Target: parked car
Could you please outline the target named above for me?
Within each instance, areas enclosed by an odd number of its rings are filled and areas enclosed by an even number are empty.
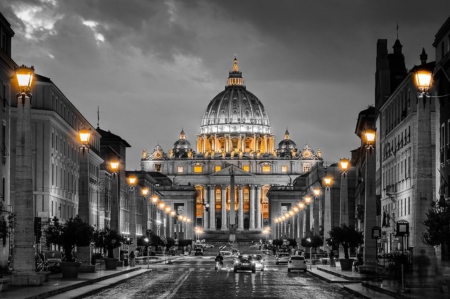
[[[288,263],[288,262],[290,258],[290,254],[288,253],[278,253],[277,257],[276,258],[276,265],[278,265],[280,263]]]
[[[255,265],[255,269],[257,270],[264,271],[264,264],[265,260],[263,258],[260,254],[255,254],[257,255],[252,255],[252,261]]]
[[[307,271],[307,267],[305,258],[302,256],[291,256],[288,262],[288,272],[290,272],[293,270],[302,270],[305,272]]]
[[[205,248],[214,248],[214,245],[212,244],[205,244]]]
[[[251,270],[253,274],[254,273],[256,272],[256,268],[254,263],[252,261],[251,256],[247,255],[239,255],[234,261],[234,270],[235,274],[238,270]]]
[[[199,247],[195,248],[195,250],[194,255],[197,256],[203,256],[203,249],[200,247]]]

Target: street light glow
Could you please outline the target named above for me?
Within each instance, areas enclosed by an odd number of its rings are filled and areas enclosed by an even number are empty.
[[[431,86],[432,78],[432,74],[429,70],[421,69],[422,70],[417,70],[415,73],[415,83],[418,90],[422,92],[428,92],[428,91]]]
[[[345,158],[341,158],[339,162],[339,166],[342,172],[346,173],[350,165],[350,163],[349,159]]]
[[[17,79],[18,85],[21,91],[23,91],[27,92],[30,90],[33,79],[34,73],[34,67],[29,68],[24,65],[22,65],[15,70]]]

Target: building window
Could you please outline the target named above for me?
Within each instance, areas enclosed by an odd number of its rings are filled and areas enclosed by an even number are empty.
[[[262,172],[265,173],[270,173],[271,169],[271,166],[269,165],[263,165],[262,168]]]
[[[219,165],[216,165],[215,168],[215,172],[217,172],[221,170],[223,168]]]
[[[248,165],[244,165],[243,168],[243,170],[249,172],[250,170],[250,166]]]
[[[178,166],[177,169],[178,174],[179,173],[183,173],[184,171],[184,167],[182,166]]]
[[[156,164],[155,163],[154,168],[156,172],[160,172],[161,170],[161,164]]]
[[[202,173],[203,171],[203,166],[201,165],[195,165],[194,168],[194,173]]]
[[[303,163],[303,171],[304,173],[309,172],[311,168],[311,164],[309,163]]]
[[[287,173],[288,169],[288,167],[287,166],[283,166],[282,165],[281,170],[283,173]]]

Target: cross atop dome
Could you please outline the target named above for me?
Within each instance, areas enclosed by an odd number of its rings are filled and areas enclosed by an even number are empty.
[[[242,77],[242,73],[239,69],[237,57],[236,53],[234,59],[233,63],[233,67],[231,71],[229,72],[229,76],[227,82],[227,86],[242,86],[244,85],[244,81]]]

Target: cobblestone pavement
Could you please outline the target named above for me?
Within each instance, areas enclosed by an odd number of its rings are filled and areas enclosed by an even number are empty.
[[[232,260],[226,258],[224,268],[220,271],[214,271],[214,256],[207,257],[187,257],[180,259],[169,265],[151,265],[152,271],[111,288],[85,298],[103,299],[110,298],[193,298],[291,298],[356,298],[337,285],[333,285],[322,281],[312,276],[308,273],[287,273],[287,265],[275,265],[274,257],[266,257],[266,268],[264,272],[257,271],[257,273],[245,272],[234,273],[232,269]]]

